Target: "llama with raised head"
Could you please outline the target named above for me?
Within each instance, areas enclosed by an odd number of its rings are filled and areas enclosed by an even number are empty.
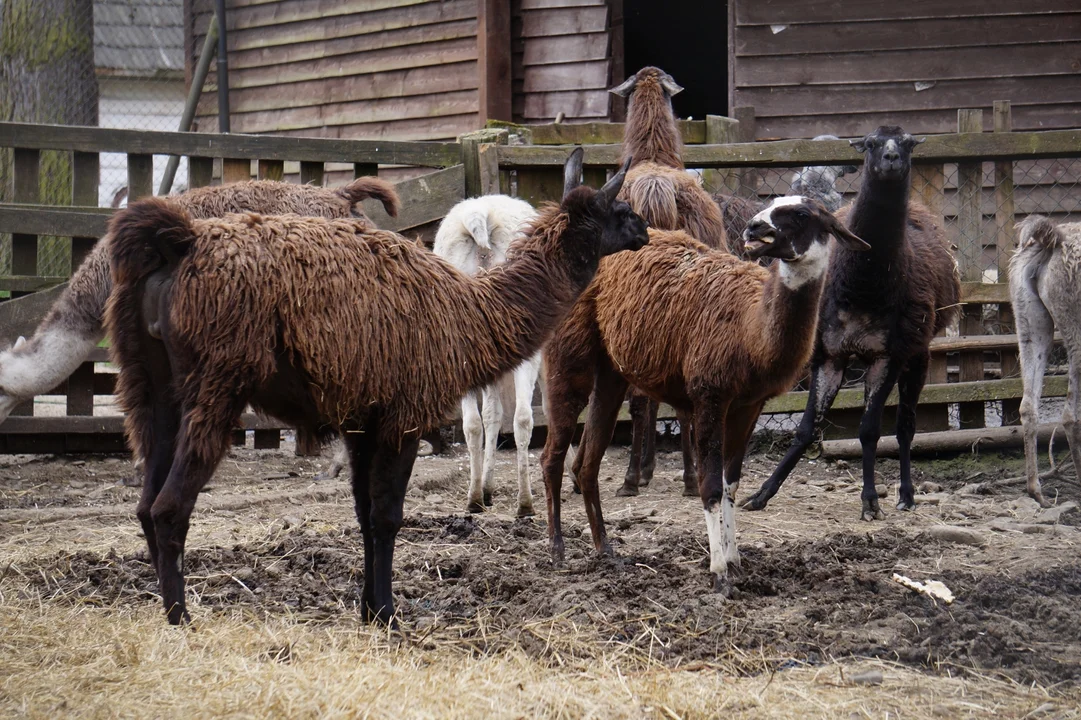
[[[1010,290],[1018,337],[1023,386],[1021,413],[1025,454],[1025,470],[1028,494],[1045,507],[1051,505],[1042,493],[1038,469],[1037,432],[1044,373],[1053,347],[1056,328],[1061,333],[1068,358],[1069,386],[1062,417],[1075,471],[1081,474],[1081,223],[1054,224],[1045,216],[1031,215],[1019,225],[1019,246],[1010,262]]]
[[[835,247],[830,259],[829,284],[821,303],[818,334],[811,362],[807,407],[790,448],[769,479],[741,505],[754,511],[765,507],[813,440],[815,426],[820,425],[842,384],[844,372],[853,356],[866,362],[865,407],[859,430],[863,458],[862,520],[882,519],[875,483],[876,454],[885,402],[896,384],[900,393],[896,421],[900,463],[899,511],[915,508],[910,452],[915,429],[916,405],[925,382],[930,361],[930,341],[955,318],[960,291],[958,270],[938,221],[919,203],[910,199],[911,152],[920,141],[897,127],[884,126],[851,144],[865,156],[861,188],[855,201],[837,216],[872,248],[868,253],[856,253],[842,246]]]
[[[622,147],[622,159],[634,158],[621,196],[644,218],[651,228],[666,230],[684,230],[697,240],[712,248],[738,248],[738,238],[727,237],[720,209],[700,184],[699,178],[686,172],[682,157],[683,142],[672,107],[671,98],[683,90],[669,74],[658,68],[647,66],[609,91],[627,99],[627,114]],[[656,423],[658,404],[631,389],[630,406],[633,426],[630,456],[623,486],[616,493],[621,496],[634,496],[651,481],[655,467]],[[684,495],[696,495],[694,460],[691,442],[693,422],[689,416],[679,416],[684,466]],[[579,463],[576,458],[572,471],[577,476]]]
[[[729,591],[729,571],[740,564],[735,539],[734,500],[746,447],[764,402],[789,390],[810,357],[830,253],[829,236],[856,252],[868,247],[819,204],[801,197],[779,198],[753,218],[743,234],[750,257],[772,256],[776,260],[768,269],[701,244],[683,231],[650,231],[650,244],[640,252],[605,259],[592,285],[554,335],[544,352],[548,376],[548,436],[541,462],[548,502],[550,547],[556,565],[565,559],[560,512],[562,467],[579,415],[588,403],[585,430],[576,456],[577,474],[596,551],[610,554],[601,508],[597,482],[601,459],[610,441],[628,383],[694,418],[697,493],[703,504],[716,591]]]
[[[363,610],[366,618],[393,622],[391,585],[394,542],[402,523],[403,502],[421,434],[441,425],[465,392],[491,383],[534,354],[593,279],[602,256],[643,247],[648,240],[645,223],[617,195],[625,176],[625,168],[600,190],[568,186],[561,204],[545,207],[506,263],[472,278],[398,234],[371,229],[357,221],[249,214],[199,221],[159,198],[140,201],[113,217],[110,250],[114,289],[105,314],[114,358],[120,368],[117,391],[132,449],[147,459],[143,494],[137,509],[170,623],[187,620],[182,559],[189,522],[198,496],[228,448],[230,432],[247,404],[319,437],[342,433],[350,454],[355,508],[364,539]]]

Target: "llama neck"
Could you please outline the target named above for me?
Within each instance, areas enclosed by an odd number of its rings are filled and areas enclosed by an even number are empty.
[[[800,366],[804,364],[814,338],[818,315],[818,308],[829,260],[829,245],[815,242],[799,262],[775,262],[764,288],[756,319],[760,331],[751,334],[761,338],[763,355],[771,363],[791,361]]]
[[[851,231],[871,246],[870,252],[859,253],[864,259],[863,264],[869,267],[890,267],[889,260],[902,254],[907,221],[910,186],[909,172],[897,180],[886,181],[873,179],[866,169],[863,182],[858,196],[848,217],[848,225]]]
[[[642,93],[634,98],[629,109],[624,134],[622,162],[629,156],[633,157],[634,164],[651,161],[670,167],[680,168],[684,167],[681,157],[682,147],[682,138],[669,103],[662,94],[658,98]]]
[[[464,389],[476,388],[491,383],[537,352],[591,281],[598,268],[599,256],[595,242],[562,243],[560,236],[546,237],[539,229],[533,236],[519,242],[507,262],[477,276],[473,282],[471,304],[479,310],[476,326],[462,329],[470,340],[461,347],[470,355],[470,362],[464,364],[461,377]]]

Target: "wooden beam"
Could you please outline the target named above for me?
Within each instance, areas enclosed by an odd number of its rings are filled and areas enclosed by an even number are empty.
[[[953,430],[916,434],[911,445],[911,451],[913,455],[963,451],[974,452],[978,449],[1000,449],[1023,446],[1022,428],[1018,426],[1005,427],[964,430]],[[841,458],[862,457],[862,448],[859,439],[825,440],[822,445],[822,458]],[[898,453],[897,439],[893,436],[882,436],[879,441],[876,452],[876,457],[896,457]],[[1038,443],[1046,444],[1053,433],[1064,435],[1063,427],[1055,422],[1038,426],[1037,437]]]
[[[333,162],[361,162],[439,167],[447,167],[459,163],[459,150],[455,143],[285,137],[269,135],[219,134],[184,132],[155,132],[138,130],[0,122],[0,147],[129,153],[160,154],[254,159],[299,160]]]
[[[115,209],[74,208],[65,206],[49,206],[0,203],[0,232],[23,233],[35,235],[51,235],[65,237],[82,237],[99,238],[105,233],[108,221]]]
[[[503,0],[477,0],[478,108],[478,127],[482,127],[487,119],[511,121],[512,117],[511,24],[511,12],[510,3]]]
[[[41,434],[50,433],[93,434],[104,434],[123,433],[123,415],[107,416],[11,417],[0,423],[0,435],[9,434]],[[246,413],[241,416],[241,425],[248,430],[273,430],[289,427],[279,421],[252,413]]]

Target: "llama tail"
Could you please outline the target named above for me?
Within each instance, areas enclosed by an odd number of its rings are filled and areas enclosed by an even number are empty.
[[[1035,245],[1047,250],[1055,249],[1064,239],[1061,231],[1047,216],[1037,215],[1031,215],[1016,226],[1019,231],[1019,244],[1022,249]]]
[[[1049,218],[1041,215],[1030,215],[1015,227],[1018,231],[1018,248],[1010,259],[1010,284],[1023,283],[1031,292],[1036,293],[1035,285],[1039,272],[1050,260],[1055,249],[1060,246],[1064,239],[1062,232]]]
[[[163,267],[175,267],[189,250],[194,237],[194,232],[189,215],[175,205],[161,198],[149,198],[139,201],[114,215],[108,227],[111,238],[111,268],[114,285],[129,284]]]
[[[621,194],[638,214],[654,229],[673,230],[679,228],[679,216],[676,185],[670,178],[660,174],[647,173],[641,175],[626,183]]]
[[[489,250],[493,249],[492,248],[488,230],[487,217],[487,213],[480,210],[476,210],[466,214],[462,219],[462,223],[465,229],[479,247]]]
[[[353,204],[368,198],[373,198],[380,201],[388,215],[392,217],[397,217],[401,204],[400,199],[393,184],[377,177],[361,177],[336,192]]]

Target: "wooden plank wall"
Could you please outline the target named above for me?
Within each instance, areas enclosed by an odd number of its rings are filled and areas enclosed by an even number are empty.
[[[612,85],[611,14],[608,0],[512,0],[512,51],[513,113],[515,121],[525,123],[551,121],[562,111],[567,122],[608,119],[609,113],[609,94],[606,89]]]
[[[956,0],[946,3],[935,0],[909,0],[903,3],[885,3],[874,0],[779,0],[767,3],[754,0],[731,0],[733,81],[729,106],[755,106],[758,139],[809,137],[824,133],[846,136],[860,135],[881,124],[899,124],[914,133],[947,133],[956,130],[956,107],[988,107],[992,100],[1010,100],[1015,131],[1081,127],[1081,96],[1078,92],[1078,59],[1081,54],[1081,5],[1075,0]],[[992,130],[992,113],[983,116],[984,130]]]
[[[227,0],[231,130],[238,133],[265,133],[330,138],[417,140],[450,139],[481,126],[478,95],[477,0],[342,0],[332,3],[301,0]],[[201,46],[213,7],[213,0],[188,0],[187,46],[193,55]],[[217,130],[216,76],[213,65],[197,115],[198,129],[209,133]]]

